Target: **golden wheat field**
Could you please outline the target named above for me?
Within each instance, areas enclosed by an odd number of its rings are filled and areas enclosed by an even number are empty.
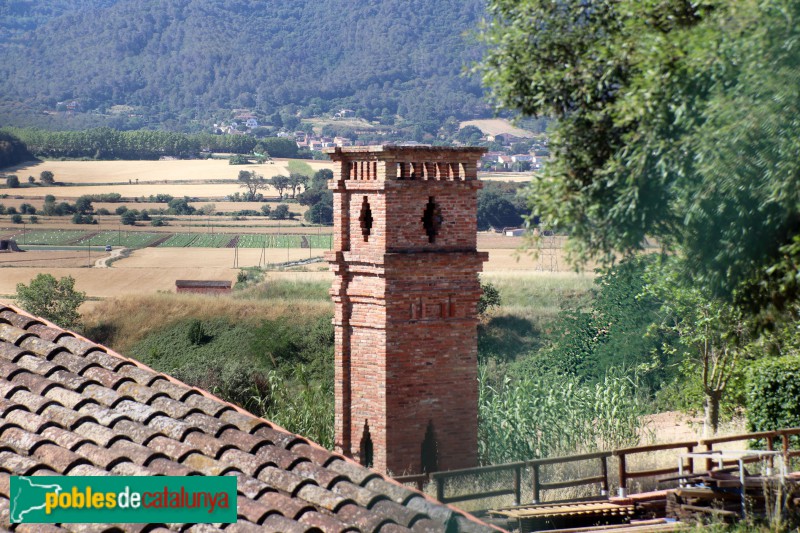
[[[176,279],[219,279],[234,280],[240,268],[269,265],[322,255],[323,250],[268,248],[263,255],[260,249],[238,249],[238,258],[233,248],[144,248],[114,262],[109,269],[92,266],[106,254],[95,251],[61,252],[30,252],[0,256],[0,295],[13,295],[17,283],[27,283],[40,272],[48,272],[58,277],[70,275],[76,279],[76,287],[95,299],[165,291],[173,292]],[[14,191],[16,196],[0,199],[4,205],[18,207],[25,202],[40,207],[46,194],[52,194],[60,201],[68,201],[85,194],[118,193],[127,198],[145,198],[160,193],[180,197],[187,196],[205,199],[192,203],[196,208],[213,202],[215,212],[233,212],[246,209],[259,211],[264,203],[224,201],[226,196],[242,190],[234,182],[240,170],[251,170],[268,177],[279,173],[288,174],[287,161],[278,159],[274,164],[233,166],[225,160],[169,160],[165,161],[48,161],[24,165],[8,171],[17,174],[24,183],[28,174],[37,177],[44,169],[53,172],[57,181],[72,184],[62,187],[26,187]],[[13,225],[3,216],[0,236],[24,242],[21,236],[24,231],[62,229],[92,232],[115,231],[123,232],[135,231],[173,233],[310,233],[331,234],[332,228],[304,228],[301,221],[277,221],[258,216],[234,218],[230,216],[175,216],[166,227],[155,228],[144,222],[135,228],[121,226],[118,215],[98,216],[98,225],[77,227],[69,222],[69,217],[44,217],[39,214],[39,224]],[[571,267],[564,261],[559,242],[535,256],[523,252],[524,238],[481,232],[478,237],[478,249],[490,252],[490,258],[483,271],[488,275],[513,278],[539,277],[546,274],[570,272]],[[332,280],[325,262],[302,267],[306,272],[270,272],[268,276],[295,279]],[[121,204],[95,202],[95,209],[104,208],[113,213],[120,204],[138,210],[165,208],[164,204],[128,201]],[[331,162],[310,161],[312,168],[332,168]],[[290,210],[301,215],[307,208],[290,202]],[[489,179],[508,179],[507,175],[495,175]],[[229,183],[211,183],[216,180],[229,180]]]
[[[280,174],[289,175],[288,160],[280,159],[273,163],[240,165],[230,165],[227,160],[215,159],[202,160],[116,161],[45,161],[25,164],[3,170],[7,174],[17,174],[23,182],[29,175],[37,178],[42,171],[48,170],[54,173],[56,181],[73,184],[125,183],[131,182],[175,182],[219,180],[236,180],[240,170],[253,171],[267,178]],[[332,162],[323,161],[305,161],[315,170],[323,168],[333,168]]]
[[[474,126],[481,130],[484,134],[495,135],[503,133],[507,133],[521,137],[530,138],[535,137],[533,133],[527,130],[522,129],[515,126],[507,119],[480,119],[467,121],[460,123],[460,127],[470,126]]]

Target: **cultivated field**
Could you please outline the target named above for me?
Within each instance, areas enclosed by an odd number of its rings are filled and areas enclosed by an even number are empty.
[[[40,272],[49,272],[57,277],[71,275],[76,279],[76,287],[95,299],[165,291],[174,292],[175,279],[235,279],[240,268],[261,266],[275,270],[276,264],[321,256],[330,246],[331,228],[303,227],[301,221],[278,221],[259,216],[189,216],[173,217],[168,226],[156,228],[143,221],[136,227],[121,226],[118,215],[98,216],[96,225],[82,226],[71,224],[70,217],[46,217],[37,212],[39,224],[11,225],[8,215],[1,217],[0,238],[15,238],[20,244],[40,241],[58,246],[83,245],[81,249],[7,254],[0,256],[0,295],[13,296],[17,282],[27,283]],[[94,203],[95,209],[103,207],[112,212],[121,205],[136,209],[162,209],[168,206],[144,201],[151,195],[163,193],[178,197],[189,196],[203,199],[192,203],[196,208],[213,202],[216,212],[259,211],[264,204],[257,202],[242,203],[225,201],[225,196],[242,190],[235,181],[240,169],[252,170],[267,176],[288,172],[285,160],[263,165],[231,166],[224,160],[192,160],[188,161],[49,161],[21,166],[4,172],[17,174],[24,183],[28,175],[38,177],[44,169],[53,172],[57,181],[69,184],[63,187],[34,187],[0,191],[10,196],[0,200],[7,207],[17,207],[26,202],[40,209],[46,194],[52,194],[60,201],[68,201],[85,194],[118,193],[127,198],[141,200],[118,203]],[[482,232],[478,238],[479,249],[490,251],[490,260],[484,267],[484,275],[494,280],[510,293],[516,292],[511,286],[521,282],[541,283],[549,274],[558,273],[574,277],[560,250],[540,249],[538,257],[519,251],[525,240]],[[326,263],[319,262],[291,269],[269,272],[268,278],[332,280]],[[98,260],[109,255],[96,249],[89,252],[85,245],[102,246],[110,244],[117,250],[123,247],[134,248],[127,257],[115,260],[109,268],[95,268]],[[527,179],[524,175],[487,175],[491,179]],[[290,202],[290,210],[302,215],[306,207]],[[312,168],[331,168],[331,163],[310,161]],[[313,248],[300,248],[300,235],[305,235]],[[591,282],[591,275],[575,280],[580,286]],[[225,179],[229,183],[213,183]]]
[[[479,120],[473,120],[462,122],[460,125],[461,129],[466,126],[474,126],[481,130],[484,134],[494,135],[504,133],[508,133],[519,137],[530,138],[534,137],[534,133],[517,127],[512,124],[507,119],[481,119]]]
[[[17,174],[23,183],[29,175],[38,178],[42,171],[48,170],[54,173],[56,181],[72,184],[125,184],[138,182],[159,183],[223,180],[236,180],[240,170],[254,171],[267,178],[280,174],[289,175],[287,159],[276,160],[272,163],[241,165],[230,165],[227,160],[215,159],[203,160],[119,161],[45,161],[37,163],[27,163],[19,166],[4,169],[4,174]],[[325,161],[305,161],[315,170],[323,168],[333,168],[332,163]]]

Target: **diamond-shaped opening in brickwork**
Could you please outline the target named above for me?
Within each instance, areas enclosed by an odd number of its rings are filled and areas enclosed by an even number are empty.
[[[435,435],[434,426],[432,421],[429,421],[426,431],[424,439],[421,446],[421,464],[423,473],[438,472],[438,444]]]
[[[434,197],[429,197],[429,200],[425,208],[422,219],[423,227],[430,243],[434,243],[436,238],[440,231],[443,221],[440,207],[435,202]]]
[[[367,242],[371,233],[373,222],[373,217],[371,212],[371,208],[367,197],[365,196],[362,203],[359,219],[363,237],[365,242]]]
[[[368,467],[372,467],[374,454],[373,445],[368,425],[368,421],[365,421],[364,428],[360,442],[359,460],[361,465]]]

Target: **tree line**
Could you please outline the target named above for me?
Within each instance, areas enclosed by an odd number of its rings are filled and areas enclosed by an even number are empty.
[[[166,157],[190,158],[200,156],[204,153],[219,152],[242,154],[251,153],[257,146],[271,157],[292,158],[298,156],[298,148],[293,139],[276,137],[259,139],[253,136],[240,135],[187,134],[174,132],[145,130],[121,131],[106,127],[77,131],[50,131],[41,129],[8,127],[0,130],[1,138],[17,139],[27,147],[27,151],[36,156],[52,158],[129,159],[151,160]]]

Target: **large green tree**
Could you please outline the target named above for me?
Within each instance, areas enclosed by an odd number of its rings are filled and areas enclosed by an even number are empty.
[[[35,315],[47,319],[64,328],[74,328],[80,324],[80,316],[78,309],[85,300],[87,295],[83,292],[75,290],[74,286],[75,280],[71,276],[63,277],[59,280],[49,274],[39,274],[27,285],[20,283],[16,286],[16,299],[22,308]]]
[[[797,265],[800,261],[800,127],[800,68],[796,44],[800,35],[800,0],[587,0],[572,2],[541,0],[489,0],[490,19],[483,34],[488,49],[481,66],[484,80],[499,106],[557,119],[550,145],[555,160],[530,188],[531,206],[546,222],[570,228],[572,252],[581,260],[594,255],[611,259],[616,252],[638,251],[647,236],[656,236],[666,247],[683,252],[689,282],[707,287],[711,296],[750,305],[749,309],[768,318],[800,295]]]

